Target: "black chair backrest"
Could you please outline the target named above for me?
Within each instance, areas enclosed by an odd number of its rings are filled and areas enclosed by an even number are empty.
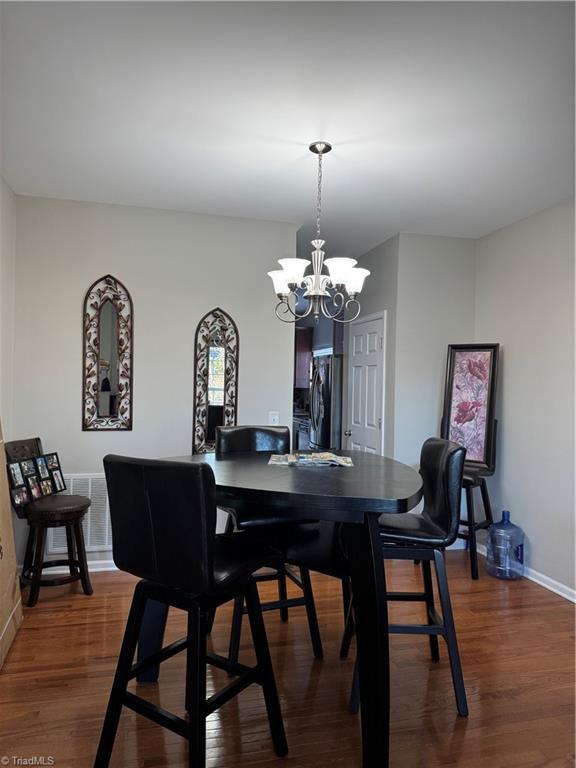
[[[444,532],[446,538],[442,546],[450,546],[456,539],[459,527],[462,481],[466,450],[463,446],[440,438],[430,438],[424,443],[421,451],[420,468],[423,484],[424,505],[422,514],[429,519]]]
[[[205,463],[191,464],[108,455],[104,459],[112,527],[113,559],[118,568],[140,577],[168,586],[199,594],[212,594],[214,590],[214,543],[216,527],[215,481],[212,469]]]
[[[42,443],[39,437],[29,439],[6,442],[5,447],[6,458],[8,462],[15,462],[23,461],[43,455]]]
[[[290,431],[288,427],[282,426],[277,427],[259,426],[229,426],[227,427],[216,427],[216,433],[215,452],[217,456],[228,453],[243,452],[271,452],[285,454],[290,451]]]

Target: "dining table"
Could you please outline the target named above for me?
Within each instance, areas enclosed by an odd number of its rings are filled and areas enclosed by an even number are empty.
[[[358,451],[337,451],[338,455],[351,457],[353,466],[270,465],[270,453],[234,453],[217,457],[213,454],[198,454],[174,457],[169,460],[187,463],[207,462],[214,472],[217,505],[226,508],[256,508],[269,510],[276,520],[280,517],[288,523],[314,520],[331,521],[341,524],[342,549],[347,559],[352,591],[360,688],[362,751],[362,768],[387,768],[389,760],[390,689],[388,620],[385,571],[380,542],[378,518],[383,513],[404,513],[415,507],[422,497],[422,480],[417,470],[396,460],[371,453]],[[139,640],[139,657],[147,657],[161,648],[168,607],[149,600]],[[145,681],[157,679],[158,671],[154,669],[148,672]]]

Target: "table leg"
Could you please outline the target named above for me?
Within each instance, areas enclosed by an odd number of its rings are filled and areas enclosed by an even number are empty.
[[[142,661],[156,652],[161,650],[168,613],[169,605],[152,600],[147,600],[138,641],[137,654],[137,658],[138,662]],[[137,682],[157,682],[159,674],[159,665],[145,671],[137,677]]]
[[[390,696],[389,667],[388,619],[386,596],[386,586],[377,515],[367,514],[364,524],[344,524],[342,532],[349,565],[352,588],[360,688],[362,742],[362,768],[389,768],[389,718]]]

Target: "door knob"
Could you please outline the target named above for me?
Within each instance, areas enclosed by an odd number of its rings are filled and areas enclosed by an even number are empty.
[[[352,434],[351,430],[346,430],[344,433],[344,434],[346,437],[350,437]]]

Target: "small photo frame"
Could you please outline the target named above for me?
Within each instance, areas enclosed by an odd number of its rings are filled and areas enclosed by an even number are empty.
[[[14,462],[8,464],[9,473],[12,486],[16,488],[24,485],[24,479],[21,467],[19,462]]]
[[[66,486],[62,475],[60,469],[52,471],[52,479],[57,493],[66,489]]]
[[[35,474],[32,476],[27,477],[28,488],[32,500],[36,500],[42,497],[42,493],[39,477]]]
[[[52,481],[49,479],[44,479],[40,481],[41,492],[43,496],[47,496],[53,493]]]
[[[30,499],[28,491],[26,487],[22,487],[11,490],[11,494],[12,502],[14,507],[21,507],[29,503]]]
[[[58,455],[55,451],[54,453],[45,454],[44,458],[45,458],[47,466],[50,471],[60,470],[60,465]]]
[[[23,474],[26,477],[28,477],[36,474],[36,467],[35,463],[33,459],[27,459],[29,460],[24,460],[20,462],[20,466]]]
[[[47,466],[46,459],[42,456],[35,459],[39,475],[42,480],[50,480],[50,475]]]

